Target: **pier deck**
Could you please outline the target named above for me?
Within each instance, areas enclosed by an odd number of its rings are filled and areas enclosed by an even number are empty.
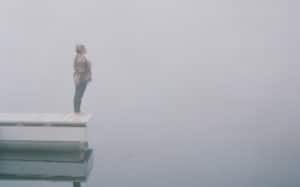
[[[23,113],[16,114],[12,113],[0,113],[0,149],[2,150],[6,149],[43,150],[47,151],[52,150],[67,150],[71,151],[78,150],[82,150],[87,148],[87,124],[91,117],[91,114],[76,114],[72,113],[64,114],[38,113],[31,113],[27,114]]]

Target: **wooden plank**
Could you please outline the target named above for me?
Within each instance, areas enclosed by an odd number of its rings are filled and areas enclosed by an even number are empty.
[[[92,115],[90,114],[80,114],[70,113],[66,114],[50,113],[0,113],[0,126],[9,125],[24,125],[28,124],[37,125],[70,125],[87,124],[90,119]]]

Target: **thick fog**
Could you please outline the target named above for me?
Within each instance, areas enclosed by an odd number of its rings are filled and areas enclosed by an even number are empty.
[[[74,88],[72,77],[73,69],[74,48],[77,43],[84,43],[88,51],[88,58],[92,61],[93,80],[86,90],[82,110],[93,115],[89,128],[89,136],[90,146],[95,149],[95,159],[94,168],[88,182],[82,186],[174,187],[197,187],[201,186],[212,187],[267,187],[300,186],[299,113],[300,107],[299,38],[298,10],[300,5],[297,1],[285,0],[197,0],[115,0],[107,1],[87,0],[83,1],[59,0],[1,0],[0,5],[0,40],[1,60],[0,77],[1,99],[0,112],[30,112],[65,113],[72,112],[72,103]],[[11,187],[23,186],[28,187],[49,187],[54,185],[48,182],[28,182],[0,181],[0,186]],[[71,184],[55,183],[56,186],[70,186]]]

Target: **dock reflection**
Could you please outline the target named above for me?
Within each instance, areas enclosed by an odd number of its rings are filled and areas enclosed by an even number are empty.
[[[93,150],[91,149],[81,151],[66,152],[48,151],[0,151],[0,180],[36,180],[59,181],[68,181],[72,183],[74,187],[80,187],[82,182],[87,181],[89,175],[92,169],[93,161]]]

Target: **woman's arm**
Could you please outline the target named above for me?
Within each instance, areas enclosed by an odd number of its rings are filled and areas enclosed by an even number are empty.
[[[92,81],[92,66],[90,61],[88,59],[87,61],[87,66],[88,80],[91,81]]]

